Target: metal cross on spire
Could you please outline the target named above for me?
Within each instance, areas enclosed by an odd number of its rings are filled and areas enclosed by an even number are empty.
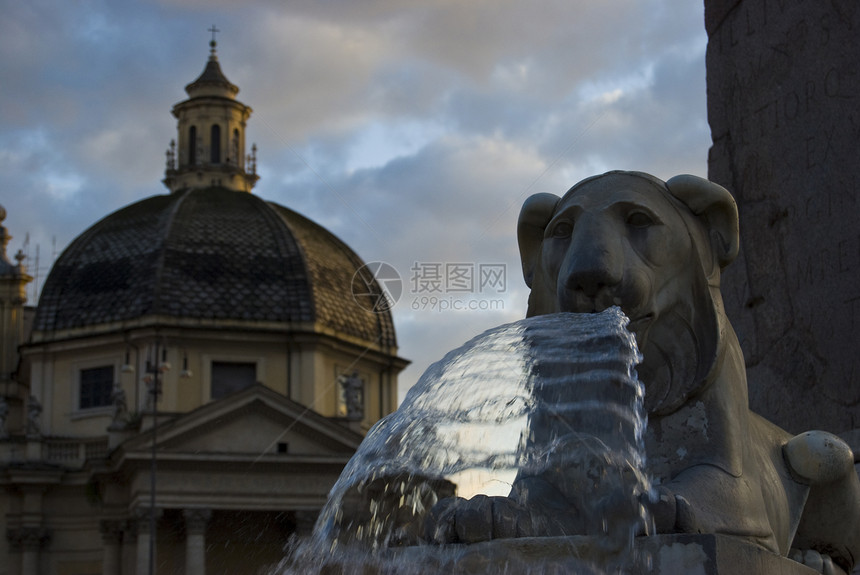
[[[220,30],[213,24],[211,28],[207,29],[212,33],[212,39],[210,42],[210,57],[215,59],[215,53],[217,44],[216,39],[216,35]]]

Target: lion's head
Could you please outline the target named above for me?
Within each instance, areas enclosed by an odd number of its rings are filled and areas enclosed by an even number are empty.
[[[596,312],[617,304],[625,312],[644,358],[637,371],[646,387],[646,408],[652,414],[669,414],[706,383],[718,356],[724,323],[719,287],[720,271],[738,255],[738,218],[736,205],[728,190],[696,176],[676,176],[666,183],[646,173],[616,171],[586,179],[572,187],[562,198],[549,194],[537,194],[525,200],[518,223],[518,238],[525,281],[531,289],[528,316],[558,312]]]

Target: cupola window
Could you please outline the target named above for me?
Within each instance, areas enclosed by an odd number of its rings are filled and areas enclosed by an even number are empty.
[[[220,163],[220,156],[221,140],[220,127],[217,123],[211,126],[211,136],[210,161],[212,164],[216,164]]]
[[[234,129],[231,144],[230,156],[228,159],[228,163],[232,163],[239,166],[240,161],[239,148],[240,134],[238,129]]]
[[[192,125],[189,129],[188,150],[188,165],[195,165],[197,162],[197,156],[196,152],[197,144],[197,133],[196,126]]]

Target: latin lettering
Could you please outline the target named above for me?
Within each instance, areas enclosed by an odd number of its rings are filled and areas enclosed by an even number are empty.
[[[810,108],[810,104],[815,101],[816,84],[811,80],[806,82],[806,93],[805,108],[807,112]]]
[[[784,100],[783,111],[784,109],[784,117],[788,120],[792,120],[797,117],[800,105],[800,100],[798,94],[795,92],[789,92],[786,96]]]
[[[815,154],[815,146],[814,142],[815,138],[814,136],[809,136],[805,139],[806,149],[806,165],[807,169],[813,168],[816,164],[814,156]]]

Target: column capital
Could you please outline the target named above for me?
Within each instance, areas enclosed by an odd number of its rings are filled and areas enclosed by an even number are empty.
[[[142,535],[150,533],[150,507],[139,507],[135,508],[129,521],[135,524],[137,533]],[[155,508],[154,510],[156,521],[163,515],[163,509],[159,508]]]
[[[189,508],[183,510],[183,515],[185,519],[186,529],[188,533],[204,533],[207,525],[212,515],[212,509],[205,509]]]
[[[135,518],[133,519],[127,519],[123,521],[122,520],[123,538],[125,542],[133,542],[137,540],[138,530],[138,525],[139,521]]]
[[[111,519],[104,519],[100,521],[100,530],[103,540],[106,544],[113,543],[120,544],[122,541],[126,525],[126,521]]]
[[[43,527],[21,527],[19,528],[11,528],[7,530],[7,539],[14,550],[22,551],[37,551],[50,543],[51,537],[51,531]]]

